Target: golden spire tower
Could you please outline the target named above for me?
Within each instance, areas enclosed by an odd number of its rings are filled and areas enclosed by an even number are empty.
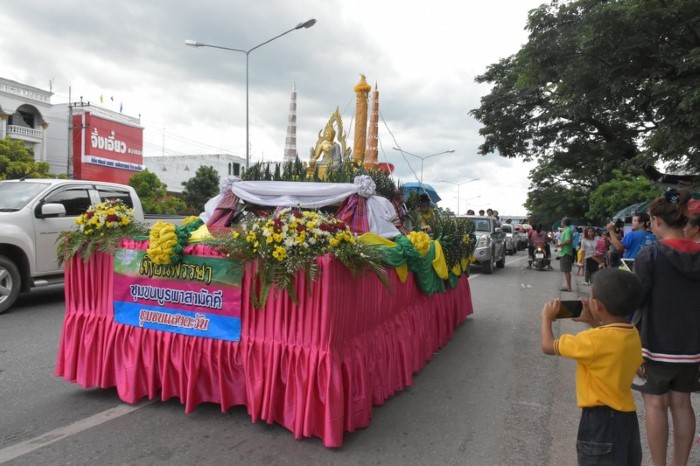
[[[356,94],[355,129],[354,134],[353,161],[356,166],[361,166],[364,161],[366,145],[367,131],[368,103],[368,95],[371,88],[366,81],[366,77],[361,73],[361,78],[359,83],[355,85],[354,90]]]

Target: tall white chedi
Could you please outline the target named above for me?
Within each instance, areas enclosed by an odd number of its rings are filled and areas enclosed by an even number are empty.
[[[284,155],[283,159],[284,163],[295,161],[298,155],[296,141],[296,116],[297,100],[296,87],[294,83],[293,87],[289,109],[288,123],[286,135]]]

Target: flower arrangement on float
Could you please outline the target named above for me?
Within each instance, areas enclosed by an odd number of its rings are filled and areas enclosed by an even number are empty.
[[[298,272],[302,272],[308,282],[315,280],[318,271],[317,258],[330,253],[343,263],[354,275],[367,268],[375,273],[384,284],[388,285],[387,274],[382,261],[382,252],[376,248],[363,244],[344,222],[319,211],[302,210],[298,208],[284,208],[267,217],[250,219],[224,237],[219,237],[207,242],[234,259],[253,262],[253,270],[256,284],[255,291],[251,296],[254,307],[264,307],[271,289],[285,290],[296,303],[298,299],[294,287],[294,279]]]
[[[252,303],[256,308],[264,306],[272,289],[285,290],[296,303],[295,278],[300,271],[308,283],[315,280],[318,271],[317,258],[330,253],[355,274],[367,269],[375,273],[384,284],[388,286],[387,268],[395,268],[403,282],[408,271],[416,273],[418,285],[427,294],[444,290],[443,280],[455,287],[457,278],[468,271],[469,264],[473,262],[474,236],[471,222],[439,213],[431,225],[432,237],[422,231],[411,231],[380,244],[357,235],[341,220],[320,211],[304,210],[297,208],[280,208],[270,216],[250,218],[224,235],[210,236],[204,227],[205,234],[198,234],[198,240],[219,250],[234,260],[251,262],[255,285],[250,294]],[[134,220],[133,210],[119,200],[109,200],[90,208],[76,220],[76,228],[59,234],[58,257],[65,262],[78,252],[85,261],[96,251],[114,254],[122,237],[149,238],[146,254],[156,265],[178,264],[192,236],[204,224],[198,216],[185,219],[181,227],[160,220],[149,229]]]
[[[82,259],[86,261],[97,251],[113,254],[122,238],[126,237],[143,235],[148,232],[146,225],[136,222],[133,209],[120,200],[110,199],[89,207],[86,212],[76,218],[76,228],[59,233],[57,240],[57,254],[60,262],[68,262],[74,255],[79,254]]]

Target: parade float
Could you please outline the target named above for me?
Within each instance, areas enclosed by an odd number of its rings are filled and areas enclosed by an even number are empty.
[[[317,436],[328,447],[342,447],[343,434],[369,425],[373,408],[412,383],[412,378],[453,335],[456,327],[473,312],[467,271],[474,247],[472,224],[436,215],[430,226],[431,234],[411,228],[411,210],[403,206],[401,192],[390,176],[391,167],[376,163],[376,122],[368,128],[375,145],[366,142],[367,110],[368,87],[363,77],[355,89],[358,96],[354,153],[348,146],[337,109],[311,149],[308,164],[297,160],[275,167],[251,167],[242,179],[228,178],[222,185],[220,194],[208,202],[203,213],[179,226],[159,222],[149,230],[139,230],[125,205],[108,201],[81,215],[74,230],[63,233],[57,247],[66,267],[66,311],[57,360],[56,375],[85,388],[115,388],[122,401],[135,404],[144,398],[167,400],[176,396],[189,412],[203,402],[218,403],[222,411],[243,404],[254,422],[280,423],[298,438]]]

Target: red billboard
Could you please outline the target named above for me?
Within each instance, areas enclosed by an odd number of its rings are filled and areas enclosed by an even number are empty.
[[[143,164],[143,129],[136,119],[102,109],[97,108],[90,110],[86,109],[78,114],[73,115],[73,155],[74,175],[75,179],[113,182],[126,184],[132,176],[145,168]]]

